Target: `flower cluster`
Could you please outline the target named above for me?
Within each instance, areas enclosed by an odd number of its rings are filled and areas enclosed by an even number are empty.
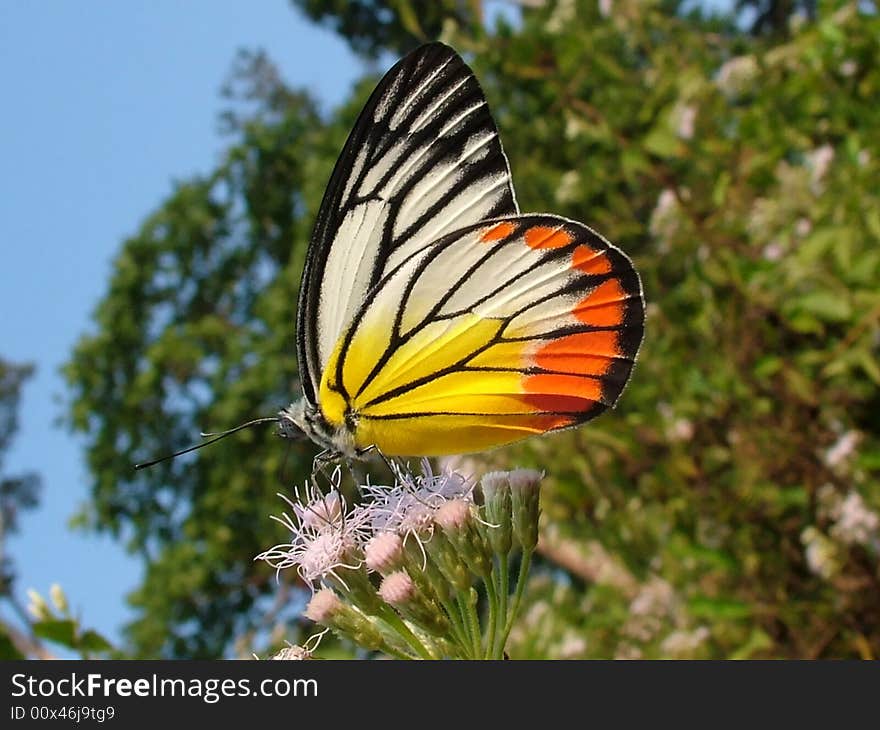
[[[448,469],[436,474],[426,459],[419,474],[394,463],[394,482],[390,485],[360,485],[361,501],[350,507],[340,490],[341,468],[334,471],[331,489],[324,495],[311,484],[293,500],[283,497],[292,511],[275,518],[291,532],[290,542],[274,546],[257,557],[279,570],[295,568],[300,578],[314,589],[304,616],[367,649],[402,658],[501,658],[518,608],[538,534],[540,472],[524,469],[486,474],[479,483]],[[517,550],[522,553],[512,594],[510,568]]]

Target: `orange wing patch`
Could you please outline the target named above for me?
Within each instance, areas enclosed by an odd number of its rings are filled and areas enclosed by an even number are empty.
[[[533,249],[551,249],[560,248],[568,245],[574,240],[570,233],[561,228],[553,228],[542,226],[534,226],[525,231],[524,238],[526,244]]]
[[[611,273],[612,269],[611,263],[607,256],[602,253],[586,245],[580,245],[573,251],[571,266],[586,274],[606,274]]]
[[[515,224],[506,221],[497,224],[483,233],[480,239],[483,242],[492,242],[501,240],[508,237],[516,228]]]
[[[573,310],[573,314],[583,323],[599,327],[614,327],[622,324],[624,319],[624,304],[627,296],[617,279],[608,279],[593,290],[578,303]]]
[[[605,374],[618,354],[618,334],[612,330],[572,334],[558,339],[548,341],[538,350],[534,357],[535,364],[542,369],[583,376],[600,376]]]
[[[573,375],[551,374],[537,374],[526,377],[524,384],[527,393],[526,402],[540,411],[578,413],[589,409],[592,402],[600,401],[602,397],[601,384],[595,379]]]

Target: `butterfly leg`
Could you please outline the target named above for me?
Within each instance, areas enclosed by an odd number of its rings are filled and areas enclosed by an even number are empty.
[[[324,449],[315,456],[313,460],[311,476],[311,481],[315,484],[317,475],[323,476],[331,487],[338,486],[335,482],[336,470],[330,471],[330,466],[339,461],[339,454],[331,449]]]
[[[361,450],[358,454],[358,456],[365,456],[368,454],[376,453],[392,474],[395,475],[398,473],[400,465],[395,462],[394,461],[393,457],[390,458],[385,455],[377,445],[373,444]]]

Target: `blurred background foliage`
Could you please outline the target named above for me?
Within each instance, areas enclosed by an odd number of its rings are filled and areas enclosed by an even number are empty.
[[[463,460],[469,470],[530,465],[546,470],[540,555],[509,650],[514,658],[701,657],[876,657],[880,652],[880,280],[880,23],[875,2],[741,1],[731,16],[719,15],[710,5],[672,0],[532,0],[508,4],[453,0],[427,4],[406,0],[294,0],[311,18],[334,28],[382,68],[422,41],[438,38],[455,46],[472,64],[499,124],[523,211],[554,211],[592,225],[632,255],[643,277],[648,307],[646,340],[631,383],[618,408],[587,427]],[[131,464],[189,444],[198,432],[273,413],[299,394],[293,339],[296,295],[310,229],[333,164],[379,72],[365,78],[346,105],[324,116],[307,93],[284,86],[270,59],[257,51],[241,53],[225,93],[226,156],[210,175],[182,182],[122,246],[92,330],[81,338],[65,370],[70,389],[68,424],[86,437],[93,500],[77,519],[84,529],[109,532],[144,559],[145,582],[129,599],[138,613],[118,654],[142,657],[215,657],[267,652],[299,637],[303,587],[252,558],[284,535],[266,516],[278,510],[276,492],[302,482],[311,468],[312,446],[282,444],[266,430],[244,432],[206,451],[135,473]],[[74,627],[67,632],[88,651],[110,651],[101,638]]]

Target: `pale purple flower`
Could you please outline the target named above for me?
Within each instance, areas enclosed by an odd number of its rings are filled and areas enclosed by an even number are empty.
[[[757,61],[754,56],[747,55],[731,58],[721,66],[716,77],[716,83],[721,92],[729,97],[736,97],[748,90],[755,81],[759,72]]]
[[[683,106],[679,106],[677,110],[677,133],[680,138],[688,140],[693,138],[695,131],[695,125],[698,111],[696,106],[692,105],[687,105]]]
[[[825,144],[813,150],[806,155],[807,159],[807,165],[810,169],[810,183],[812,191],[817,195],[821,193],[824,187],[823,183],[833,161],[835,156],[835,150],[831,145]]]
[[[415,475],[407,469],[394,464],[395,482],[394,486],[376,485],[365,485],[363,490],[369,501],[358,510],[368,515],[369,522],[374,531],[395,532],[404,537],[410,534],[418,536],[432,530],[436,510],[449,500],[458,499],[472,501],[474,481],[454,471],[444,470],[435,475],[428,459],[422,459],[422,474]]]
[[[841,435],[833,445],[827,449],[824,455],[824,462],[828,467],[835,468],[846,462],[854,452],[861,438],[859,432],[851,430]]]
[[[803,530],[800,537],[803,545],[807,564],[810,570],[815,574],[827,580],[832,578],[839,572],[841,559],[838,548],[832,540],[814,526],[810,525]]]
[[[853,544],[870,545],[878,539],[878,529],[880,529],[880,516],[868,507],[859,493],[851,490],[835,509],[836,523],[830,528],[831,535],[846,544]]]
[[[298,489],[296,493],[300,503],[295,503],[283,495],[279,495],[291,507],[296,519],[285,512],[279,517],[272,517],[290,531],[292,536],[289,542],[277,545],[258,555],[257,559],[265,560],[278,571],[293,567],[305,582],[312,584],[328,575],[334,575],[337,568],[357,569],[362,562],[360,548],[369,535],[365,512],[357,510],[348,510],[344,499],[335,488],[324,496],[312,485],[306,484],[304,501]],[[334,476],[335,484],[338,487],[338,477]]]

